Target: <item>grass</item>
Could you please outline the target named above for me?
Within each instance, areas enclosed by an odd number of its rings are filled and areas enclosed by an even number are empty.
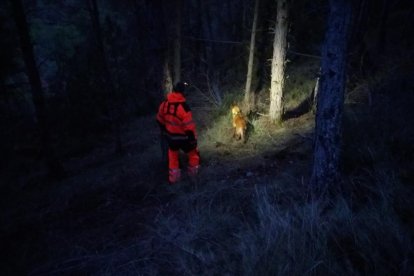
[[[284,107],[286,111],[294,109],[301,105],[304,101],[313,100],[308,97],[310,97],[315,86],[316,80],[318,74],[319,68],[319,63],[312,60],[303,63],[299,66],[287,66],[287,77],[285,81],[285,88],[284,99],[285,103]]]
[[[165,166],[161,166],[154,118],[147,118],[128,129],[124,136],[127,155],[114,158],[111,148],[97,148],[93,154],[65,162],[74,175],[63,181],[45,186],[41,179],[35,185],[14,189],[10,200],[1,217],[1,239],[4,250],[1,271],[11,274],[179,275],[412,275],[414,271],[414,222],[412,177],[409,172],[412,165],[412,135],[411,97],[391,97],[391,93],[385,91],[377,96],[369,109],[363,105],[350,105],[346,107],[343,143],[343,184],[338,186],[339,193],[328,198],[310,201],[308,195],[308,182],[312,156],[313,115],[309,114],[287,121],[276,127],[263,116],[249,118],[250,130],[248,142],[244,144],[233,140],[229,105],[233,100],[230,96],[221,110],[217,110],[209,125],[200,135],[199,142],[203,166],[197,186],[187,179],[175,186],[166,186]],[[391,113],[384,113],[384,105],[391,109]]]
[[[323,200],[308,202],[307,197],[307,175],[305,171],[309,166],[309,159],[295,160],[294,165],[285,166],[283,172],[249,178],[238,170],[236,175],[222,176],[229,171],[210,171],[196,190],[186,191],[179,188],[175,192],[175,199],[166,207],[161,208],[151,229],[150,240],[156,243],[146,254],[135,257],[138,261],[148,256],[158,256],[142,264],[139,268],[131,266],[127,268],[128,274],[143,272],[153,275],[166,273],[180,275],[354,275],[410,275],[414,273],[413,258],[414,247],[412,225],[412,218],[404,218],[401,209],[411,213],[412,189],[404,185],[389,162],[392,157],[386,144],[390,136],[383,129],[373,127],[371,115],[348,109],[346,127],[352,128],[352,132],[345,136],[345,160],[349,159],[345,169],[343,194],[330,198],[329,204]],[[255,148],[248,149],[259,154],[266,154],[259,150],[292,138],[287,134],[288,128],[271,129],[262,117],[252,121],[255,131],[251,137],[250,143],[260,144]],[[205,152],[220,148],[223,142],[226,151],[236,150],[239,145],[229,140],[228,130],[230,117],[223,114],[206,132],[201,145]],[[298,147],[288,150],[287,156],[293,156]],[[250,167],[255,163],[249,158]],[[303,147],[304,153],[310,147]],[[269,164],[265,169],[272,170]],[[114,267],[111,273],[119,269]],[[280,157],[280,150],[275,156]],[[210,151],[209,158],[213,156]]]
[[[160,260],[148,262],[144,267],[144,271],[153,271],[155,275],[163,272],[162,268],[178,275],[309,275],[354,274],[385,275],[408,275],[412,273],[413,242],[409,231],[403,227],[393,207],[393,179],[387,179],[382,183],[392,189],[381,191],[383,197],[368,203],[357,212],[353,210],[352,203],[345,197],[336,197],[328,211],[324,202],[307,202],[296,195],[303,194],[303,188],[292,178],[283,178],[276,181],[249,183],[228,182],[224,183],[208,183],[198,191],[179,195],[168,210],[161,211],[155,222],[151,238],[157,241],[157,245],[150,254],[158,256]],[[282,197],[297,199],[283,201]],[[130,274],[137,271],[131,269]]]
[[[207,177],[195,191],[179,193],[168,209],[161,210],[153,230],[160,246],[152,253],[162,257],[162,261],[146,263],[147,270],[160,272],[159,268],[167,267],[178,275],[327,275],[412,275],[414,271],[414,257],[412,195],[412,185],[403,181],[399,171],[409,159],[399,160],[403,153],[396,149],[396,144],[403,140],[407,146],[411,136],[405,136],[413,129],[390,113],[386,123],[379,125],[375,123],[383,114],[383,106],[391,104],[397,114],[409,113],[410,105],[388,99],[376,103],[376,107],[368,111],[358,106],[348,106],[345,121],[343,183],[340,194],[327,199],[308,201],[306,186],[310,159],[291,158],[302,146],[287,147],[288,165],[283,166],[283,171],[260,174],[250,179],[243,173],[254,165],[256,160],[248,159],[248,165],[234,174],[217,169],[216,174],[227,174],[230,176]],[[229,157],[225,162],[244,157],[247,152],[240,149],[237,154],[231,155],[239,147],[228,138],[230,116],[224,115],[217,119],[204,136],[201,147],[212,158],[212,152],[226,152]],[[263,149],[282,144],[283,138],[290,142],[294,135],[289,135],[289,128],[296,125],[289,122],[280,128],[272,129],[262,117],[251,122],[255,130],[248,143],[243,149],[248,148],[247,154],[254,152],[259,155],[265,155]],[[282,151],[274,150],[272,160],[281,161]],[[303,147],[301,152],[310,155],[309,147]],[[275,169],[266,163],[265,168],[268,172]],[[215,173],[210,170],[208,176]]]

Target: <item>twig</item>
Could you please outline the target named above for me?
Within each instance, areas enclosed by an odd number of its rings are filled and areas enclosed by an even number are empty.
[[[288,52],[296,55],[308,57],[319,59],[321,59],[321,56],[314,55],[310,54],[302,53],[290,50],[288,50]]]
[[[314,140],[313,139],[313,137],[312,136],[308,136],[298,133],[294,134],[304,139]]]
[[[218,104],[216,102],[206,95],[205,94],[205,93],[201,91],[201,88],[200,90],[197,86],[193,85],[190,85],[193,87],[207,100],[211,103],[215,105],[217,108]]]
[[[190,36],[185,36],[183,37],[189,39],[194,40],[203,41],[219,43],[228,44],[247,44],[247,42],[236,41],[222,40],[218,40],[202,38],[198,38]]]

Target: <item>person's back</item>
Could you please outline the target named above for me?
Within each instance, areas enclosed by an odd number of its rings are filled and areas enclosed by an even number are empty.
[[[174,87],[172,92],[168,94],[167,99],[160,105],[157,116],[157,121],[162,129],[166,134],[168,142],[169,183],[173,184],[177,182],[181,179],[181,171],[179,161],[179,150],[183,150],[188,156],[188,164],[187,173],[191,176],[198,174],[200,160],[197,145],[197,137],[195,123],[192,117],[192,113],[186,102],[184,92],[187,85],[186,83],[179,82]]]

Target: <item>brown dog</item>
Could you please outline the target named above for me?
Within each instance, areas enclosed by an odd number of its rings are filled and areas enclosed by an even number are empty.
[[[237,140],[241,140],[240,139],[244,142],[246,141],[245,138],[245,134],[247,126],[247,123],[245,118],[240,109],[237,105],[233,105],[231,108],[232,116],[232,121],[234,129],[234,131],[233,138],[234,136]]]

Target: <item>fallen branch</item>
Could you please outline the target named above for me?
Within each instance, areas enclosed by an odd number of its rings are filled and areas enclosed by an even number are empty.
[[[309,57],[319,59],[321,59],[321,56],[314,55],[310,54],[302,53],[290,50],[288,50],[289,53],[301,56]]]

